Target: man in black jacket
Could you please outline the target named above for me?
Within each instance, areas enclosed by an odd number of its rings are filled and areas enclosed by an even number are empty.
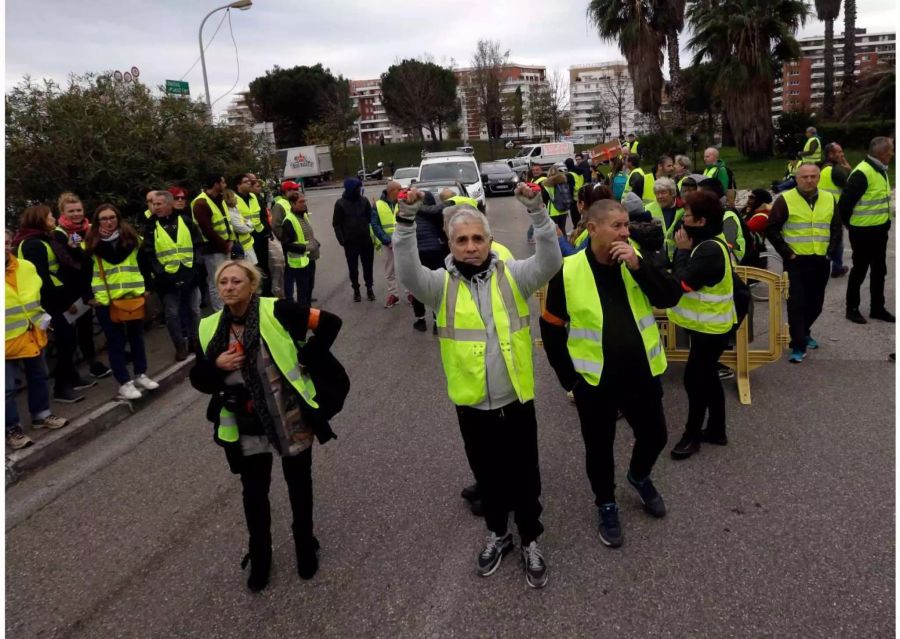
[[[679,285],[654,257],[638,255],[629,243],[628,215],[623,206],[612,200],[600,200],[583,212],[591,241],[587,249],[566,258],[562,269],[550,282],[540,325],[545,350],[564,390],[573,391],[585,444],[587,472],[600,514],[599,530],[602,543],[613,548],[621,546],[623,540],[615,497],[613,446],[617,413],[620,408],[634,433],[635,441],[627,479],[638,492],[647,512],[658,518],[666,514],[664,501],[649,478],[653,465],[667,442],[666,424],[662,406],[662,388],[659,377],[665,369],[665,358],[651,307],[664,308],[675,305],[682,294]],[[585,327],[583,315],[573,319],[572,307],[591,314],[602,330],[595,331]],[[589,268],[596,291],[586,290],[580,277]],[[593,339],[586,357],[583,341]],[[592,295],[599,298],[599,304],[591,304]]]
[[[349,271],[349,277],[354,293],[354,302],[361,301],[358,269],[361,261],[368,301],[376,301],[373,289],[373,274],[374,246],[370,232],[371,204],[362,194],[362,184],[359,179],[350,177],[344,180],[344,191],[340,199],[336,201],[334,208],[333,225],[337,241],[344,249]]]

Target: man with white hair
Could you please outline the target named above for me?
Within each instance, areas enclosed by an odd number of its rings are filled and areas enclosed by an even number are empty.
[[[456,205],[445,209],[450,250],[443,269],[431,270],[420,262],[416,238],[416,214],[421,205],[422,194],[413,188],[399,204],[393,241],[398,279],[422,302],[436,309],[440,351],[450,399],[454,402],[469,464],[482,493],[482,508],[490,535],[476,562],[478,574],[485,577],[495,573],[504,555],[513,549],[512,535],[508,530],[509,512],[513,512],[521,540],[521,550],[528,586],[541,589],[547,582],[547,565],[536,540],[542,534],[540,491],[530,316],[527,299],[558,271],[563,261],[556,237],[556,227],[550,218],[540,195],[521,183],[516,190],[516,198],[526,206],[534,228],[535,254],[527,259],[505,262],[493,251],[490,224],[483,214],[469,205]]]
[[[675,183],[672,179],[664,177],[656,180],[653,187],[655,200],[646,206],[646,210],[650,213],[653,219],[659,220],[662,225],[666,251],[669,260],[673,260],[675,247],[674,234],[676,224],[683,219],[684,209],[676,206],[676,188]]]
[[[815,127],[810,126],[806,130],[805,134],[807,139],[803,149],[799,154],[801,158],[801,164],[812,164],[821,163],[822,159],[822,144]]]

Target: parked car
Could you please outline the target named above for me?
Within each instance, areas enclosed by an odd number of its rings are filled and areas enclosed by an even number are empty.
[[[439,180],[427,180],[414,182],[413,187],[418,190],[427,192],[431,195],[435,203],[440,201],[440,192],[446,188],[450,189],[456,195],[461,195],[468,196],[468,191],[466,186],[457,180]],[[483,203],[479,202],[478,207],[480,211],[485,212],[485,207]]]
[[[494,195],[500,193],[507,193],[512,194],[519,180],[515,172],[505,162],[500,161],[496,162],[485,162],[481,164],[480,169],[481,178],[484,185],[486,195]]]
[[[458,181],[465,185],[468,196],[478,201],[483,208],[485,201],[484,190],[477,164],[473,156],[463,152],[451,151],[445,152],[425,153],[419,168],[418,182],[436,180],[451,181]]]
[[[408,188],[414,180],[418,177],[419,171],[419,167],[403,167],[395,170],[392,176],[392,180],[397,181],[404,188]]]

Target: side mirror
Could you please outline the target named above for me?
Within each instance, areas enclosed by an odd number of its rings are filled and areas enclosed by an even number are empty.
[[[487,175],[485,174],[481,174],[480,177],[483,183],[484,182],[488,181]]]
[[[410,182],[410,184],[414,184],[418,182],[419,181],[415,178],[412,178]]]

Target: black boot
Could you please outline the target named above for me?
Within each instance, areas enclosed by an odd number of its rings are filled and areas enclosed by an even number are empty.
[[[247,581],[247,585],[251,592],[257,593],[261,591],[268,585],[272,553],[271,545],[265,546],[251,543],[250,550],[241,562],[242,569],[245,568],[248,562],[251,564],[250,574]]]
[[[297,562],[297,570],[300,577],[305,580],[311,579],[316,573],[318,569],[318,552],[320,548],[319,542],[315,536],[306,539],[302,539],[295,535],[294,539]]]

